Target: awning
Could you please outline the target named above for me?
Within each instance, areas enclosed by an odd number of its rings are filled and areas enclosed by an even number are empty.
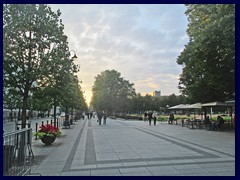
[[[221,102],[211,102],[209,103],[205,103],[200,106],[205,107],[209,107],[222,106],[230,106],[228,104]]]
[[[201,105],[203,104],[199,103],[196,103],[194,104],[189,105],[185,108],[190,109],[201,109],[202,108]]]
[[[185,108],[189,105],[184,104],[181,104],[167,108],[170,109],[187,109]]]
[[[231,100],[229,101],[225,101],[226,104],[230,106],[235,106],[235,100]]]

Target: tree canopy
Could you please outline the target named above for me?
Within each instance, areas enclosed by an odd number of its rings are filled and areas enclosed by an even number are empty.
[[[172,106],[184,103],[187,103],[185,97],[181,95],[179,96],[174,95],[176,94],[172,94],[168,96],[164,96],[156,97],[146,94],[148,95],[143,96],[139,93],[135,96],[134,96],[130,103],[131,107],[129,110],[133,112],[142,112],[152,110],[161,112],[166,111],[166,106]]]
[[[193,102],[224,101],[235,97],[235,6],[232,4],[200,4],[194,5],[192,4],[187,6],[186,14],[189,21],[187,32],[190,39],[189,43],[185,47],[177,59],[177,63],[183,67],[180,77],[179,88],[184,96],[185,95]]]
[[[4,91],[6,95],[9,89],[16,89],[17,93],[21,95],[22,107],[22,127],[24,128],[26,124],[26,112],[29,95],[31,93],[35,90],[40,88],[42,89],[46,88],[49,95],[53,94],[59,97],[65,97],[57,90],[61,87],[67,87],[68,82],[73,82],[66,80],[73,78],[74,68],[73,63],[69,60],[70,52],[68,46],[67,37],[64,33],[64,26],[60,18],[61,12],[58,10],[55,14],[48,5],[40,4],[7,4],[3,6],[3,34],[4,40],[3,44],[4,52]]]
[[[95,81],[92,89],[93,95],[91,104],[93,105],[96,110],[106,110],[110,112],[108,113],[112,113],[115,111],[123,111],[127,110],[129,103],[128,103],[135,93],[135,89],[133,88],[133,84],[121,77],[121,74],[115,70],[107,70],[98,75],[95,77]]]

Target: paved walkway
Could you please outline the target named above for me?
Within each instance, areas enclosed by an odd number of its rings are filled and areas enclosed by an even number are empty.
[[[44,176],[235,176],[235,132],[216,132],[196,129],[192,130],[178,125],[171,125],[159,123],[155,126],[148,126],[148,122],[138,121],[126,121],[119,119],[107,119],[107,125],[97,125],[96,119],[91,120],[80,120],[69,129],[63,129],[63,136],[56,141],[50,146],[43,145],[40,140],[33,140],[33,150],[36,157],[35,164],[32,168],[32,173],[39,173]]]

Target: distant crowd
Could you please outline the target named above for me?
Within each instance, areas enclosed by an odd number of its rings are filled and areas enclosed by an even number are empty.
[[[97,117],[97,122],[98,122],[100,126],[101,124],[106,125],[106,120],[109,115],[108,114],[106,111],[93,111],[89,112],[83,112],[82,114],[82,118],[85,119],[85,118],[90,119]],[[153,124],[155,127],[157,120],[157,112],[155,111],[145,111],[144,114],[144,121],[148,121],[150,126],[152,123],[153,120]],[[169,117],[169,123],[172,124],[174,119],[174,115],[172,114],[170,114]],[[103,124],[102,122],[103,120]]]
[[[99,124],[100,126],[102,123],[102,119],[103,121],[103,125],[106,125],[106,121],[108,116],[108,113],[105,111],[101,111],[95,112],[97,111],[93,111],[89,112],[85,112],[87,113],[83,112],[82,114],[82,118],[85,119],[85,115],[88,119],[91,119],[97,117],[97,121]]]
[[[89,119],[96,118],[97,116],[97,121],[100,126],[101,124],[106,125],[106,121],[109,116],[107,112],[105,111],[92,111],[90,112],[83,112],[82,114],[82,118],[85,119],[85,118]],[[203,124],[211,130],[222,129],[224,122],[223,118],[219,115],[217,118],[217,121],[211,121],[208,115],[203,121]],[[148,125],[152,125],[152,121],[154,126],[155,126],[157,121],[157,112],[155,111],[145,111],[143,114],[144,118],[143,116],[144,121],[148,121]],[[168,117],[168,122],[169,124],[173,124],[174,118],[174,114],[172,113],[170,113]],[[235,121],[235,116],[234,119]]]

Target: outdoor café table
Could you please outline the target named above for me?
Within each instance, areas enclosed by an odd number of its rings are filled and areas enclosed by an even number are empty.
[[[203,121],[199,119],[195,119],[195,123],[198,128],[201,129],[203,122]]]
[[[192,119],[188,119],[187,122],[187,126],[188,128],[189,124],[191,125],[190,128],[195,129],[194,126],[195,122],[196,121]]]

